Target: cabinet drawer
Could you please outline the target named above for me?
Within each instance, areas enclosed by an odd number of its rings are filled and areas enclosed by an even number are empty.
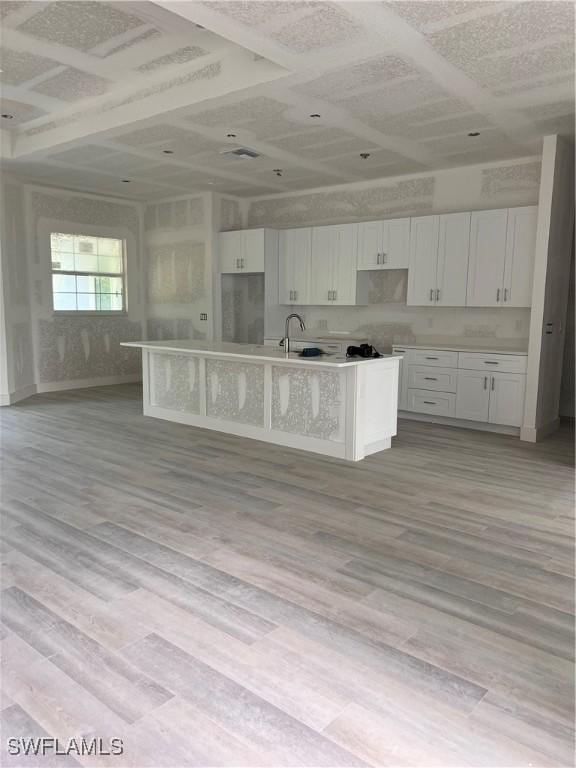
[[[410,350],[409,361],[412,364],[443,367],[448,368],[456,368],[458,365],[458,352],[442,350],[425,349],[427,350],[416,349]]]
[[[500,371],[508,373],[525,373],[527,369],[527,355],[495,354],[460,352],[459,355],[458,368],[463,369],[494,371]]]
[[[441,416],[453,417],[455,414],[455,407],[456,395],[452,393],[440,393],[408,388],[407,393],[407,410]]]
[[[448,393],[455,393],[457,386],[457,369],[432,368],[431,366],[424,366],[408,365],[408,387],[417,389],[438,391]]]

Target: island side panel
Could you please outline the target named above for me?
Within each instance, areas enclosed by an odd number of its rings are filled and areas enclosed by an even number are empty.
[[[385,359],[374,365],[358,368],[358,378],[357,395],[359,399],[357,407],[357,415],[362,424],[358,426],[358,433],[362,435],[363,447],[363,456],[390,448],[392,436],[397,434],[397,416],[399,361],[395,359]]]
[[[344,443],[345,433],[346,378],[345,371],[305,367],[272,365],[272,395],[271,426],[274,431],[290,433],[331,442]]]
[[[150,405],[171,410],[197,414],[201,414],[201,392],[202,384],[199,358],[187,354],[153,353],[151,357],[150,376]]]
[[[247,363],[224,359],[213,359],[209,358],[205,360],[206,370],[206,390],[207,394],[206,415],[215,419],[227,421],[233,421],[260,427],[264,427],[264,364],[248,362]]]

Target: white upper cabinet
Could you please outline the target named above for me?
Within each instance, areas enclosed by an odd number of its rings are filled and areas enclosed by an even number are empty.
[[[504,278],[502,298],[503,306],[516,307],[530,307],[532,302],[532,293],[536,236],[537,216],[537,205],[517,208],[509,209],[508,216]]]
[[[387,269],[407,269],[409,265],[410,245],[410,218],[405,218],[380,221],[366,222],[358,224],[358,270]]]
[[[478,212],[472,213],[471,230],[470,259],[468,277],[468,306],[531,307],[537,215],[537,206],[526,207]]]
[[[468,273],[467,305],[483,307],[495,306],[503,306],[503,289],[504,271],[506,256],[506,242],[508,215],[507,209],[472,212],[471,221],[470,254]]]
[[[466,212],[439,216],[439,238],[435,298],[437,306],[465,306],[466,302],[470,235],[471,214]]]
[[[357,225],[353,224],[318,227],[312,229],[311,285],[309,299],[309,303],[315,305],[353,305],[359,303],[357,287]]]
[[[234,273],[265,272],[266,229],[255,229],[253,230],[244,230],[219,233],[219,257],[221,273]]]
[[[312,228],[285,230],[279,232],[279,304],[290,304],[305,305],[310,303],[311,263]]]
[[[439,229],[439,216],[412,217],[410,235],[410,258],[407,297],[407,304],[433,306],[436,302],[436,294],[437,286],[436,281]]]

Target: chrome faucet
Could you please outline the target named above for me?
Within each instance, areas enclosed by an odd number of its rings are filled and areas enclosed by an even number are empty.
[[[285,323],[285,335],[283,341],[284,351],[287,355],[290,351],[290,345],[289,330],[290,320],[294,318],[298,319],[300,326],[301,330],[305,332],[305,325],[304,321],[301,316],[295,313],[292,313],[287,316]]]

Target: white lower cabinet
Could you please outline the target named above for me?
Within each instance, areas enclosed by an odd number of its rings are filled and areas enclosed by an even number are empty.
[[[403,347],[395,347],[391,350],[393,354],[402,356],[402,358],[399,362],[399,368],[398,385],[399,389],[398,394],[398,410],[407,410],[406,393],[406,386],[405,361],[404,357],[407,352]]]
[[[455,405],[456,395],[452,393],[447,393],[414,389],[408,388],[408,410],[439,416],[448,417],[453,417],[455,414]]]
[[[526,376],[522,374],[494,373],[491,377],[488,422],[494,424],[507,425],[520,427],[522,423],[524,406]]]
[[[423,348],[404,348],[394,347],[393,352],[404,354],[401,378],[399,409],[439,417],[454,417],[461,420],[510,427],[521,427],[523,416],[526,375],[526,355],[498,353],[492,354]]]
[[[471,370],[458,370],[456,406],[455,414],[457,418],[483,422],[487,422],[489,413],[490,385],[490,374]]]

